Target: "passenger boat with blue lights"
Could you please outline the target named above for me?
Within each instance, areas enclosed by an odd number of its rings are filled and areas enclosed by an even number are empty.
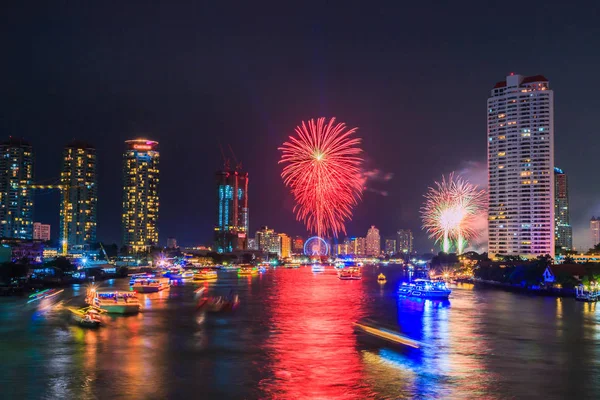
[[[135,292],[128,292],[109,290],[103,291],[99,291],[94,288],[89,289],[85,300],[88,305],[93,306],[112,314],[136,314],[140,311],[141,305]]]
[[[160,278],[151,276],[142,277],[136,278],[131,286],[134,291],[138,293],[154,293],[166,289],[170,287],[170,279],[164,277]]]
[[[402,296],[417,298],[447,300],[451,292],[443,281],[434,281],[423,279],[415,279],[414,281],[409,283],[405,282],[404,281],[398,290],[398,294]]]

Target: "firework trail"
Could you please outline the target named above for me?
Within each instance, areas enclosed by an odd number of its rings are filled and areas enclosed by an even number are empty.
[[[361,198],[363,187],[361,148],[359,147],[360,139],[351,137],[358,128],[347,129],[345,123],[337,123],[334,117],[327,122],[325,118],[304,122],[295,129],[296,135],[291,137],[278,149],[283,152],[279,163],[286,164],[281,175],[285,185],[289,187],[296,201],[294,209],[297,220],[304,222],[308,230],[316,233],[320,238],[329,233],[336,237],[341,232],[345,232],[345,222],[351,219],[353,208]]]
[[[421,210],[423,229],[429,232],[429,237],[442,244],[443,251],[447,253],[450,249],[451,241],[454,240],[459,254],[463,252],[469,239],[477,235],[475,220],[479,214],[483,211],[486,197],[486,192],[469,183],[460,177],[450,174],[447,180],[443,175],[441,182],[435,182],[435,187],[430,187],[425,196],[426,200]]]

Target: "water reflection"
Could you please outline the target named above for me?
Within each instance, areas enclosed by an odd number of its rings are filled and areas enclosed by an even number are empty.
[[[597,398],[600,385],[600,317],[595,305],[564,299],[526,296],[495,290],[481,290],[469,285],[456,285],[449,302],[401,298],[395,294],[403,273],[397,268],[365,269],[363,281],[339,281],[332,270],[314,275],[308,267],[295,270],[280,269],[249,278],[220,272],[217,282],[187,283],[156,294],[142,295],[143,313],[131,317],[106,316],[107,327],[89,331],[67,323],[61,303],[81,300],[83,287],[68,289],[60,300],[50,305],[24,305],[24,299],[0,299],[0,348],[5,373],[0,374],[0,388],[3,398],[188,398],[202,396],[208,398],[290,399],[319,398],[363,399],[434,398]],[[366,316],[424,343],[418,351],[355,332],[352,323]],[[224,295],[233,290],[241,296],[240,308],[230,315],[197,312],[194,289],[205,286],[207,295]],[[115,280],[112,287],[122,290],[129,288],[125,280]],[[376,280],[377,273],[384,272],[388,282],[381,286]]]

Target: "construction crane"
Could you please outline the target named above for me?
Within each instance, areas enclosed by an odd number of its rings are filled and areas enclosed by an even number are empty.
[[[53,184],[49,185],[43,184],[31,184],[27,185],[23,185],[19,186],[23,189],[42,190],[47,190],[56,189],[60,190],[63,197],[62,200],[65,208],[63,211],[63,215],[61,215],[63,224],[62,241],[61,240],[62,251],[62,255],[66,256],[68,252],[68,230],[67,205],[69,198],[69,190],[75,189],[87,186],[86,184],[75,185],[75,186],[60,184]]]

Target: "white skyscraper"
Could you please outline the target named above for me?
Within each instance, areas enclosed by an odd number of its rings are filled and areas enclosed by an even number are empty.
[[[371,226],[367,233],[366,240],[366,256],[379,256],[381,252],[381,241],[379,231],[375,226]]]
[[[528,77],[512,74],[495,85],[487,102],[488,128],[489,230],[488,252],[491,258],[497,255],[520,255],[532,257],[542,254],[554,255],[554,130],[553,93],[546,78],[540,75]]]

